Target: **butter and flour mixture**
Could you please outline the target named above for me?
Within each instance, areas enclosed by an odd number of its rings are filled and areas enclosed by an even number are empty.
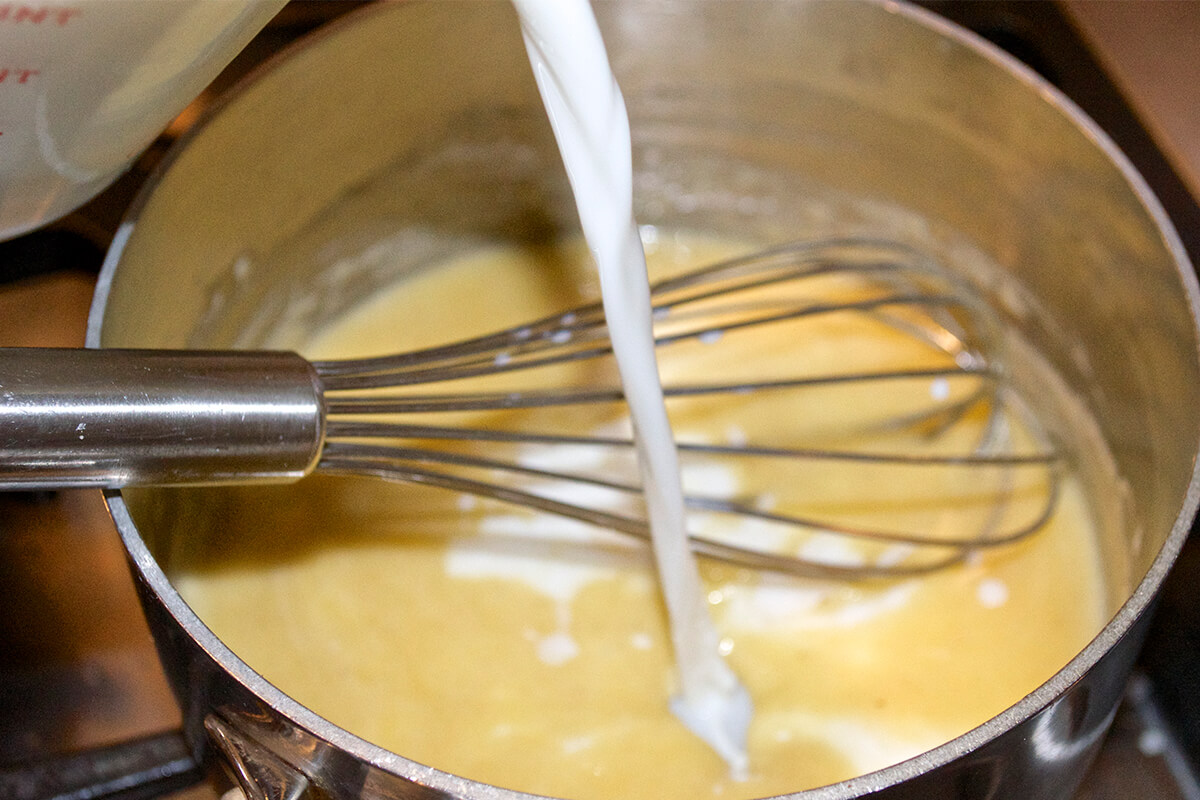
[[[720,648],[754,699],[747,780],[732,780],[727,764],[671,714],[667,699],[678,687],[653,564],[642,546],[587,526],[464,495],[367,479],[317,478],[293,487],[209,490],[195,495],[190,512],[209,519],[176,539],[166,566],[187,602],[233,651],[292,697],[355,734],[424,764],[504,787],[565,798],[752,798],[809,788],[895,763],[961,734],[1017,701],[1061,667],[1099,630],[1110,612],[1087,498],[1076,480],[1068,476],[1051,523],[1034,537],[924,578],[848,583],[783,578],[702,562],[707,602],[720,634]],[[410,350],[554,313],[596,293],[591,267],[579,246],[539,249],[491,248],[419,273],[380,294],[299,347],[311,358],[342,358]],[[868,414],[883,414],[903,396],[864,389],[813,401],[821,413],[751,396],[728,398],[729,407],[669,403],[680,440],[779,440]],[[922,497],[922,477],[864,475],[860,466],[823,466],[786,484],[770,501],[781,506],[864,496],[890,517],[904,517],[904,497]],[[887,341],[861,315],[809,321],[804,338],[779,334],[775,346],[793,348],[819,372],[825,362],[887,358]],[[453,424],[629,433],[618,408],[599,408],[591,418],[564,411],[462,413]],[[711,262],[745,247],[657,231],[647,248],[651,271],[660,274]],[[580,448],[529,445],[516,455],[526,463],[551,468],[602,469],[605,456]],[[754,474],[684,461],[683,485],[736,494],[756,484]],[[702,342],[663,361],[667,378],[710,377],[717,368]],[[611,382],[612,377],[571,373],[586,368],[567,364],[557,378]],[[770,347],[773,335],[765,330],[745,346]]]

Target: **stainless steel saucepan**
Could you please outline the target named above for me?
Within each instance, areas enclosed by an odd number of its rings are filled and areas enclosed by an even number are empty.
[[[1063,798],[1071,794],[1112,718],[1159,586],[1178,552],[1197,505],[1195,458],[1200,440],[1196,281],[1175,234],[1154,198],[1113,144],[1068,101],[1022,66],[932,15],[894,2],[830,2],[614,0],[596,8],[628,103],[634,132],[636,212],[642,224],[726,233],[765,242],[844,234],[885,235],[938,253],[990,299],[1093,417],[1113,463],[1091,477],[1111,536],[1106,545],[1128,565],[1127,591],[1113,602],[1119,609],[1096,639],[1044,684],[986,724],[917,758],[863,777],[794,795],[805,800],[844,798]],[[573,208],[523,51],[514,14],[506,3],[414,3],[374,6],[333,26],[260,72],[178,147],[122,228],[106,264],[91,317],[89,345],[109,347],[262,346],[320,324],[408,270],[490,239],[535,239],[574,230]],[[185,735],[196,756],[226,759],[251,797],[516,799],[519,795],[423,766],[341,730],[268,684],[209,631],[181,599],[163,566],[171,531],[159,524],[169,497],[110,493],[107,499],[130,557],[152,630],[184,711]],[[411,257],[401,266],[371,258],[371,243],[386,240]]]

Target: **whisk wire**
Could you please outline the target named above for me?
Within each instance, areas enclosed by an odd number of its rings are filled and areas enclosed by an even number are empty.
[[[873,425],[879,435],[917,430],[917,441],[939,442],[968,419],[983,418],[974,442],[953,451],[912,452],[881,447],[679,441],[680,457],[775,463],[849,463],[910,470],[963,469],[999,477],[970,480],[971,489],[986,496],[985,513],[958,532],[925,532],[854,523],[834,517],[765,508],[734,498],[689,492],[687,503],[690,510],[804,531],[805,536],[833,536],[912,548],[920,558],[882,556],[849,564],[816,560],[796,552],[779,552],[693,533],[695,551],[741,566],[808,576],[851,578],[917,575],[961,562],[971,551],[1019,541],[1047,525],[1061,494],[1062,458],[1055,445],[1011,397],[997,351],[996,323],[969,290],[913,249],[881,240],[845,239],[783,246],[659,281],[652,288],[656,343],[666,360],[674,347],[832,315],[865,317],[918,344],[943,362],[739,380],[667,384],[664,392],[672,403],[711,397],[836,390],[841,386],[885,393],[892,384],[970,381],[962,396],[934,398],[915,410],[898,412]],[[544,368],[612,357],[601,304],[588,303],[505,330],[407,354],[338,362],[315,362],[327,409],[325,444],[318,471],[339,474],[362,474],[467,493],[589,523],[643,539],[649,536],[645,520],[635,513],[566,501],[538,491],[538,485],[591,487],[615,492],[625,505],[640,498],[640,485],[617,477],[535,466],[521,455],[529,447],[581,447],[628,455],[635,445],[630,437],[537,431],[522,418],[516,430],[396,420],[392,416],[617,406],[625,400],[619,387],[544,386]],[[488,380],[528,372],[531,384],[514,390],[418,392],[415,387],[471,379]],[[516,447],[511,457],[460,451],[464,442]],[[1015,413],[1033,443],[1015,448],[1005,419]],[[1037,495],[1037,503],[1017,502],[1020,491]],[[1015,505],[1024,510],[1019,520],[1008,519]]]
[[[645,519],[565,502],[508,486],[371,458],[337,457],[322,466],[327,473],[348,476],[370,476],[390,481],[437,487],[488,498],[590,524],[649,541],[650,531]],[[967,553],[953,541],[945,543],[950,552],[939,558],[919,563],[886,565],[817,563],[796,557],[790,557],[690,534],[689,539],[696,554],[746,568],[802,577],[857,579],[861,578],[915,576],[939,570],[963,560]],[[708,509],[749,515],[795,525],[809,524],[798,518],[763,513],[719,501],[710,501],[720,507]],[[690,507],[705,508],[705,502],[696,498],[686,498]],[[900,537],[888,537],[890,542],[929,544]],[[829,531],[848,535],[860,535],[850,528]],[[640,487],[608,487],[625,488],[632,493],[640,493]]]

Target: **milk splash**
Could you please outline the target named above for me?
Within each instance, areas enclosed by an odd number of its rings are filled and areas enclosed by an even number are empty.
[[[595,19],[587,0],[512,0],[520,16],[527,51],[569,177],[585,237],[597,265],[612,345],[632,417],[655,555],[680,677],[680,693],[671,700],[672,713],[727,761],[734,778],[745,776],[748,766],[746,739],[753,708],[748,694],[718,652],[719,637],[709,615],[695,560],[688,543],[678,458],[664,404],[654,352],[650,294],[644,253],[632,211],[631,140],[625,104],[609,65]]]

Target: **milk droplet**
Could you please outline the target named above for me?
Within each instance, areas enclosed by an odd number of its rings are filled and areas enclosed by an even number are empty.
[[[744,430],[737,426],[730,426],[725,433],[726,439],[729,445],[736,447],[743,447],[748,443],[748,438]]]
[[[573,754],[592,747],[595,743],[595,736],[582,736],[568,737],[562,741],[562,749],[565,754]]]
[[[580,652],[578,644],[570,635],[564,632],[556,632],[540,640],[537,646],[538,658],[544,663],[551,666],[557,666],[567,663],[576,657]]]
[[[1162,731],[1157,729],[1146,729],[1139,734],[1137,744],[1138,749],[1144,756],[1151,757],[1162,755],[1167,748],[1167,741],[1166,737]]]
[[[1009,597],[1009,589],[1005,582],[996,578],[987,578],[979,582],[977,589],[977,596],[980,603],[986,608],[993,609],[1004,605]]]

